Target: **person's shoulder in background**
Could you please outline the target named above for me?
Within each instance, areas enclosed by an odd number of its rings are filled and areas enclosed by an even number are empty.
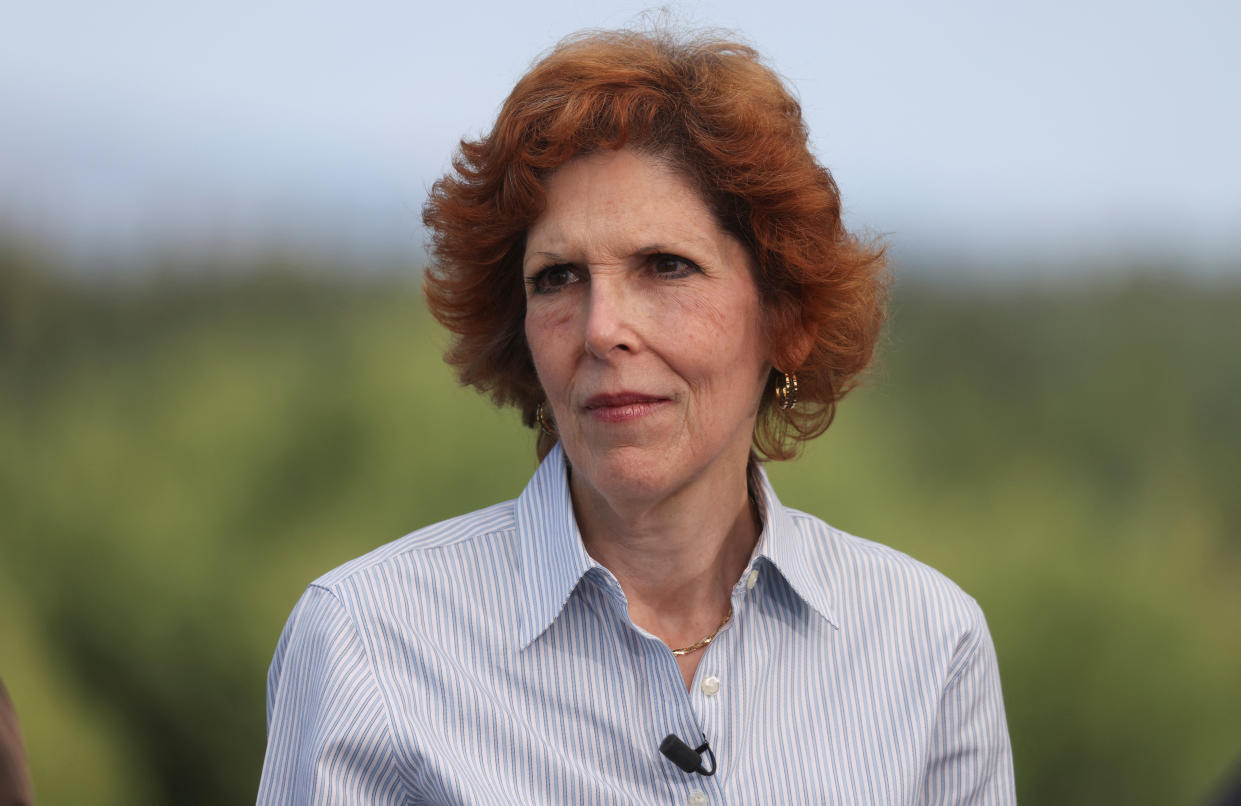
[[[0,681],[0,803],[4,806],[31,806],[34,802],[32,786],[26,762],[24,748],[15,710],[2,681]]]

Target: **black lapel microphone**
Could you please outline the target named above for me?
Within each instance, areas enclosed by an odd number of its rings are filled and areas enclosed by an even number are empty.
[[[668,734],[663,740],[659,748],[661,753],[686,773],[697,773],[704,776],[711,776],[715,774],[716,768],[716,760],[714,754],[704,736],[704,741],[698,748],[691,748],[674,734]],[[709,771],[704,768],[702,757],[704,751],[710,760],[711,767]]]

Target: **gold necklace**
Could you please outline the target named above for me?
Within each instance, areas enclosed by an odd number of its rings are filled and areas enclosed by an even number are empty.
[[[730,603],[730,609],[721,623],[710,634],[691,645],[682,648],[670,650],[674,656],[681,656],[695,652],[708,646],[731,619],[733,615],[733,609]]]

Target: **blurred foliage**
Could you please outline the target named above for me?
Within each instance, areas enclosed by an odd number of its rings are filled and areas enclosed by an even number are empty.
[[[306,582],[330,568],[416,527],[517,495],[534,467],[533,439],[516,418],[457,386],[438,357],[445,339],[423,310],[415,279],[351,281],[277,258],[225,273],[180,264],[111,286],[69,280],[37,252],[0,245],[0,669],[20,711],[41,804],[212,804],[252,800],[262,759],[265,672],[279,629]],[[770,469],[784,500],[844,528],[903,549],[948,573],[979,599],[988,615],[1000,657],[1023,804],[1196,803],[1241,754],[1241,405],[1241,285],[1202,285],[1149,277],[1047,287],[926,286],[898,288],[883,358],[866,386],[843,404],[836,424],[800,460]]]

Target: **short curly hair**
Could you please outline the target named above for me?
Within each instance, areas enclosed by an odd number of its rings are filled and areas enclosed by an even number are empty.
[[[527,231],[544,209],[544,180],[559,167],[582,153],[628,146],[665,159],[696,186],[723,227],[751,250],[775,366],[765,389],[753,446],[764,459],[786,459],[796,455],[801,443],[824,432],[833,418],[836,404],[871,361],[884,317],[886,290],[883,245],[851,235],[842,224],[840,195],[831,174],[812,156],[799,102],[751,47],[711,35],[622,30],[582,32],[565,39],[534,65],[508,96],[489,136],[462,141],[451,172],[434,184],[422,213],[431,238],[424,290],[430,311],[454,336],[445,356],[463,384],[474,386],[500,404],[517,406],[527,427],[536,427],[536,408],[544,399],[524,332],[525,298],[520,275]],[[786,411],[774,403],[782,371],[796,371],[799,384],[797,408]],[[554,439],[540,432],[539,457],[551,449]]]

